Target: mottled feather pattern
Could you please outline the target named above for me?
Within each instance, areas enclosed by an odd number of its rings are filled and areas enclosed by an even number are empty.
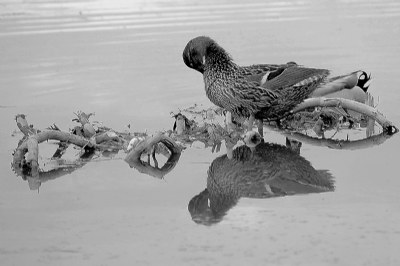
[[[235,72],[218,71],[209,64],[204,74],[207,95],[213,103],[234,113],[234,115],[248,117],[253,114],[257,118],[265,118],[276,119],[283,116],[295,106],[300,103],[322,82],[329,73],[327,70],[302,68],[292,66],[287,68],[279,75],[269,80],[261,87],[256,81],[251,81],[247,80],[238,67],[234,67]]]
[[[272,91],[263,88],[258,85],[257,82],[250,82],[244,77],[242,68],[233,63],[230,57],[227,53],[223,52],[221,47],[217,46],[213,46],[209,50],[208,56],[206,59],[204,78],[206,93],[209,99],[215,104],[225,109],[233,112],[237,115],[247,117],[255,113],[262,107],[268,106],[270,100],[276,99],[277,97]]]
[[[276,120],[289,114],[291,110],[309,96],[311,92],[321,85],[321,79],[313,79],[312,81],[300,82],[296,86],[290,87],[285,88],[280,91],[280,97],[271,103],[268,107],[262,108],[255,114],[255,118],[260,119]]]
[[[259,119],[278,119],[283,117],[295,106],[310,96],[311,93],[319,86],[325,84],[329,71],[325,69],[306,68],[291,62],[284,64],[265,64],[246,66],[242,67],[234,63],[231,57],[225,50],[209,37],[200,36],[189,41],[183,53],[183,58],[186,65],[197,70],[203,74],[206,93],[208,97],[214,104],[227,110],[231,111],[232,115],[246,117],[253,116]]]
[[[231,111],[237,115],[247,117],[255,113],[262,108],[270,105],[270,103],[279,97],[271,91],[261,87],[255,82],[248,82],[242,77],[236,77],[214,78],[209,75],[205,75],[206,93],[213,103],[227,110]],[[212,71],[206,72],[204,73],[216,73]]]
[[[329,74],[329,70],[321,69],[307,68],[301,67],[294,63],[290,63],[282,65],[255,65],[241,68],[245,77],[251,73],[256,73],[261,80],[264,74],[268,75],[261,87],[268,89],[264,92],[259,92],[259,88],[258,84],[251,83],[254,85],[245,91],[249,98],[260,102],[256,105],[258,109],[254,114],[258,118],[263,118],[276,119],[286,115],[294,107],[301,102],[319,85],[324,83],[326,78]]]

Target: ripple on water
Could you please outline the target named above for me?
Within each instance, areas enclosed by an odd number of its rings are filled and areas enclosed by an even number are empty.
[[[288,2],[274,1],[270,2],[256,1],[243,3],[238,1],[222,3],[209,2],[195,3],[184,1],[178,1],[171,5],[168,1],[127,1],[123,0],[113,1],[96,0],[98,1],[66,2],[61,4],[50,1],[42,1],[38,4],[34,1],[14,2],[10,1],[5,3],[4,8],[0,13],[0,18],[2,22],[2,29],[0,36],[27,34],[42,34],[60,32],[78,32],[123,29],[150,29],[170,27],[185,27],[196,26],[262,22],[275,21],[287,21],[324,19],[329,12],[340,12],[342,17],[352,17],[367,18],[400,16],[400,2],[384,1],[371,2],[361,1],[347,1],[345,9],[338,3],[313,3],[309,1],[296,1]],[[310,8],[311,3],[314,8]]]

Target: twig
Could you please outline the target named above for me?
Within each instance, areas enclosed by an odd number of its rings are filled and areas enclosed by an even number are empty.
[[[38,131],[31,126],[29,126],[28,121],[27,123],[26,116],[23,114],[17,114],[15,118],[17,125],[21,132],[26,136],[33,135],[31,134],[36,134]]]

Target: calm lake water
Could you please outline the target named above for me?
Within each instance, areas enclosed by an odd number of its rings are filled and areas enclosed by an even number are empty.
[[[14,120],[15,114],[24,113],[36,128],[43,129],[54,123],[64,130],[74,127],[74,111],[96,112],[95,119],[116,130],[125,131],[130,123],[132,132],[151,132],[170,129],[174,123],[170,113],[197,103],[211,106],[205,94],[201,75],[185,66],[182,60],[182,52],[188,40],[199,35],[209,35],[225,47],[239,64],[296,62],[308,66],[332,69],[337,74],[363,69],[372,73],[373,82],[369,90],[378,102],[378,108],[399,127],[400,123],[399,105],[400,1],[235,1],[160,1],[100,0],[26,1],[3,0],[0,4],[0,148],[0,265],[245,265],[400,265],[400,199],[398,174],[400,138],[396,135],[381,145],[362,150],[346,151],[313,146],[303,143],[301,156],[319,170],[328,170],[335,182],[334,192],[259,199],[244,195],[235,202],[219,222],[212,226],[195,223],[188,209],[189,201],[207,188],[208,169],[236,169],[223,158],[225,150],[215,153],[208,149],[192,147],[184,151],[177,166],[162,180],[142,174],[126,165],[123,152],[112,158],[99,158],[68,175],[43,183],[39,191],[29,189],[28,183],[15,175],[10,166],[13,151],[22,135],[13,133],[17,128]],[[285,137],[270,131],[265,137],[267,142],[285,145]],[[41,144],[41,149],[55,150],[55,145]]]

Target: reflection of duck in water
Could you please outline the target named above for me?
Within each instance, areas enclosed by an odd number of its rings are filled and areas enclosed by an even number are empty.
[[[207,188],[199,194],[192,198],[189,204],[188,208],[193,220],[198,223],[210,225],[221,221],[231,207],[237,204],[241,197],[254,198],[266,198],[298,194],[303,194],[325,192],[334,190],[333,180],[331,175],[325,170],[315,170],[308,161],[290,149],[280,145],[268,143],[262,143],[255,147],[253,153],[248,147],[244,146],[239,147],[234,150],[232,159],[228,159],[226,155],[216,158],[208,169]]]

